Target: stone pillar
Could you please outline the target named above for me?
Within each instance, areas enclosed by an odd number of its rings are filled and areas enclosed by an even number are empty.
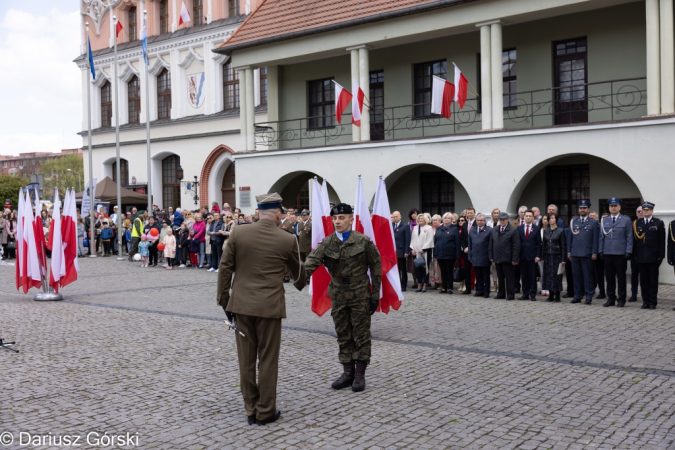
[[[179,66],[180,58],[180,52],[177,48],[170,51],[170,73],[172,90],[171,99],[171,108],[170,115],[171,119],[177,119],[183,116],[184,112],[182,109],[184,103],[185,103],[183,95],[185,90],[183,81],[185,78],[184,73],[185,71]]]
[[[247,67],[245,73],[246,82],[245,85],[246,93],[245,97],[246,105],[246,114],[247,118],[246,121],[247,125],[246,142],[246,150],[255,150],[255,105],[254,82],[253,75],[254,71],[254,67]]]
[[[267,100],[268,122],[275,122],[280,120],[279,115],[279,66],[267,66]]]
[[[674,33],[673,0],[660,0],[660,62],[661,84],[661,114],[671,114],[675,113],[675,68]]]
[[[171,31],[174,32],[177,30],[178,24],[178,20],[179,10],[177,10],[177,0],[172,0],[172,20]]]
[[[492,102],[492,129],[501,129],[504,127],[503,114],[503,75],[502,54],[503,50],[502,41],[502,25],[499,21],[491,24],[491,62]]]
[[[365,46],[359,49],[359,71],[360,79],[359,84],[366,97],[369,97],[369,50]],[[370,141],[370,118],[369,107],[367,106],[368,102],[364,100],[364,104],[362,112],[360,132],[361,134],[361,141]],[[357,92],[352,94],[356,96]]]
[[[237,71],[239,76],[240,88],[239,90],[240,94],[239,102],[240,108],[240,150],[246,150],[247,142],[247,134],[248,130],[247,121],[248,119],[246,95],[247,97],[247,80],[245,74],[245,68],[238,68]]]
[[[351,80],[360,80],[359,71],[359,47],[354,48],[348,48],[347,50],[351,52]],[[361,128],[352,125],[352,141],[356,142],[361,140]],[[342,86],[347,89],[351,91],[351,86]]]
[[[487,130],[492,129],[492,104],[491,59],[491,28],[490,24],[477,24],[480,29],[481,68],[481,99],[482,129]]]
[[[646,69],[647,75],[647,109],[648,115],[658,115],[661,111],[661,83],[660,60],[660,33],[659,0],[646,0],[646,61],[647,65]]]

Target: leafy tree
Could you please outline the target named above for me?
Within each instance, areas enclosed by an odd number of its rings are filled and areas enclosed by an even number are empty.
[[[17,177],[9,175],[0,175],[0,200],[1,202],[0,207],[4,205],[5,199],[10,199],[13,209],[17,209],[18,205],[18,195],[19,189],[27,185],[29,181],[21,177]]]
[[[72,154],[52,159],[43,163],[39,173],[43,175],[43,195],[45,199],[52,197],[57,186],[61,197],[65,195],[66,188],[74,188],[79,191],[80,187],[78,184],[78,172],[80,175],[80,180],[84,182],[83,178],[84,176],[83,159],[76,154]]]

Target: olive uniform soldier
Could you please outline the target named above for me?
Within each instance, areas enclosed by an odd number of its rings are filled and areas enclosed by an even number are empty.
[[[356,392],[365,390],[365,370],[371,356],[371,316],[378,307],[382,272],[381,259],[377,248],[370,238],[351,229],[354,221],[352,206],[341,203],[332,208],[331,213],[336,231],[321,241],[315,249],[306,257],[305,268],[308,278],[320,265],[325,265],[331,277],[329,288],[333,317],[339,346],[339,359],[344,368],[344,373],[331,385],[335,389],[340,389],[350,386]],[[303,287],[296,282],[296,287]],[[369,280],[368,269],[372,283]]]
[[[654,204],[649,202],[644,202],[642,206],[644,217],[636,220],[633,224],[633,229],[635,238],[635,242],[634,246],[640,273],[640,288],[643,301],[642,309],[656,309],[657,304],[658,284],[659,267],[665,257],[665,229],[664,224],[660,219],[652,217]]]
[[[289,212],[286,208],[282,207],[281,210],[281,219],[278,225],[279,228],[294,236],[294,223],[290,221],[289,217]],[[287,268],[284,273],[283,282],[290,282],[291,274]]]
[[[615,306],[624,307],[626,302],[627,294],[626,274],[628,261],[631,260],[633,251],[632,222],[628,216],[620,214],[621,206],[621,198],[610,198],[608,202],[610,214],[600,220],[599,249],[599,256],[604,262],[608,298],[603,307]],[[617,295],[617,279],[618,281],[618,298]]]
[[[262,425],[276,421],[281,414],[276,408],[276,392],[281,335],[281,319],[286,317],[285,292],[282,281],[287,266],[297,283],[305,284],[304,269],[300,260],[296,239],[278,228],[281,212],[281,197],[275,193],[256,197],[258,204],[260,220],[249,227],[235,227],[226,242],[219,268],[217,295],[218,304],[223,307],[230,322],[236,321],[236,325],[244,335],[236,334],[237,349],[240,371],[240,384],[249,424],[257,423]],[[256,382],[256,365],[259,358],[258,374]]]
[[[301,261],[305,262],[307,255],[311,252],[312,226],[312,222],[309,216],[309,211],[303,210],[301,214],[301,219],[302,221],[297,224],[297,236],[299,245]]]

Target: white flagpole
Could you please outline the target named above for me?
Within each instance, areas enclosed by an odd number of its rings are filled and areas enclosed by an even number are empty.
[[[123,211],[121,200],[121,176],[120,151],[119,128],[119,104],[118,87],[119,81],[117,71],[118,73],[117,46],[117,26],[118,18],[113,15],[113,19],[114,25],[112,30],[115,34],[114,39],[114,78],[115,82],[114,93],[115,98],[113,103],[115,110],[116,132],[116,170],[117,192],[117,202],[118,210],[116,223],[118,243],[117,247],[118,251],[117,261],[126,259],[122,255],[123,249],[122,251],[121,215]]]
[[[148,187],[147,185],[148,200],[147,211],[149,215],[151,214],[152,200],[152,185],[151,162],[150,137],[150,121],[149,98],[149,77],[148,73],[149,51],[146,55],[148,62],[144,61],[146,94],[145,103],[146,132],[147,162],[147,171]],[[143,10],[144,18],[144,27],[146,27],[146,44],[147,42],[147,10]]]
[[[90,257],[95,258],[96,256],[95,239],[95,225],[94,210],[95,186],[93,186],[93,163],[92,140],[91,104],[91,69],[89,61],[89,50],[90,46],[89,35],[89,23],[86,21],[87,47],[87,65],[90,70],[88,70],[87,81],[87,89],[88,133],[88,148],[89,170],[90,209],[89,213],[90,217],[90,232],[89,243]],[[90,251],[94,245],[94,252]],[[83,200],[86,193],[86,191],[83,195]]]

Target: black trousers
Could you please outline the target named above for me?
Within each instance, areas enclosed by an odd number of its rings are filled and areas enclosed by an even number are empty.
[[[505,263],[497,263],[496,266],[498,278],[498,296],[503,296],[506,294],[507,299],[513,299],[515,295],[515,271],[516,267],[510,261]]]
[[[488,295],[490,292],[490,276],[491,270],[490,266],[473,266],[476,277],[476,281],[475,290],[477,294],[481,295]]]
[[[408,279],[407,266],[407,259],[405,258],[397,258],[397,262],[399,275],[402,288],[406,288],[407,286]]]
[[[470,262],[468,258],[468,254],[464,254],[464,269],[465,279],[466,293],[470,293],[471,292],[472,284],[471,270],[473,266],[471,262]]]
[[[657,303],[659,268],[659,264],[655,262],[656,263],[639,263],[641,293],[643,300],[643,304],[656,307]]]
[[[106,255],[110,254],[111,253],[112,245],[112,241],[110,240],[103,240],[103,254]]]
[[[570,297],[574,295],[574,279],[573,275],[572,264],[570,260],[565,257],[566,264],[565,265],[565,274],[567,286],[567,293]]]
[[[222,254],[222,249],[223,241],[216,241],[211,243],[211,252],[212,250],[211,259],[212,263],[211,268],[218,270],[220,261]]]
[[[417,284],[429,284],[429,277],[428,268],[430,261],[431,257],[430,255],[426,262],[426,264],[415,268],[416,280]]]
[[[514,277],[514,283],[515,289],[521,289],[521,270],[520,265],[516,265],[518,266],[514,266],[514,271],[513,269]]]
[[[519,267],[522,280],[522,294],[532,297],[536,296],[537,291],[536,270],[536,266],[537,264],[533,261],[521,260]]]
[[[158,254],[157,245],[151,245],[147,248],[149,248],[149,265],[153,265],[156,266],[158,261]]]
[[[441,274],[442,285],[442,289],[446,290],[450,289],[451,291],[453,287],[453,270],[455,262],[455,259],[437,259]]]
[[[600,294],[605,294],[605,261],[600,259],[596,259],[593,263],[594,277],[594,287],[597,287]]]
[[[607,286],[606,287],[608,298],[611,302],[617,301],[621,304],[626,303],[626,293],[627,289],[626,282],[627,262],[624,255],[604,255],[604,266]],[[618,298],[617,295],[617,282],[618,284]]]
[[[639,278],[640,272],[640,267],[637,262],[636,258],[631,258],[631,293],[632,297],[636,297],[638,293],[638,287],[640,284]]]

